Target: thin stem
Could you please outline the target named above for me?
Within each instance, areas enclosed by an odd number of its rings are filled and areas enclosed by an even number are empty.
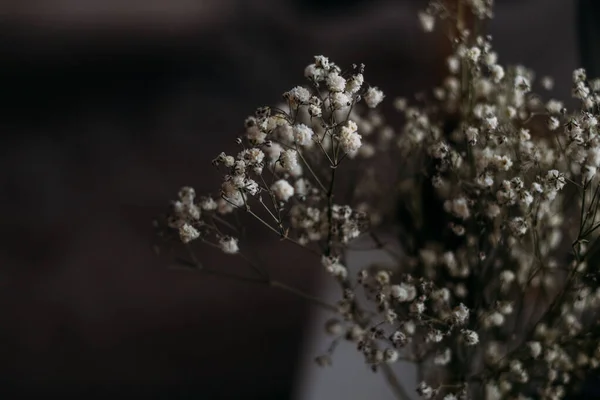
[[[211,213],[211,218],[220,223],[224,225],[235,232],[239,231],[238,230],[238,229],[227,221],[220,217],[214,213]]]
[[[398,380],[398,379],[389,364],[381,364],[381,369],[386,380],[389,386],[393,392],[396,397],[401,400],[410,400],[411,396],[405,390]]]
[[[309,301],[333,312],[338,312],[336,307],[313,296],[279,281],[274,280],[270,280],[268,283],[270,286],[275,287],[287,292],[295,295]]]
[[[382,249],[386,251],[394,260],[399,262],[402,261],[402,256],[391,250],[388,245],[381,240],[377,235],[375,232],[371,231],[370,234],[371,237],[375,243],[378,249]]]
[[[336,168],[332,166],[332,171],[330,185],[327,193],[328,207],[328,218],[329,230],[328,234],[327,245],[326,256],[331,256],[333,244],[333,194],[335,179]]]
[[[241,253],[239,253],[240,257],[242,257],[255,272],[265,279],[269,280],[270,279],[268,273],[251,261],[245,254]]]
[[[263,219],[251,210],[248,208],[245,210],[250,214],[265,226],[277,234],[277,235],[282,236],[282,232],[279,231],[273,227]]]
[[[281,289],[286,292],[308,301],[331,312],[337,313],[338,309],[333,305],[326,302],[301,290],[279,281],[270,279],[250,277],[210,268],[198,268],[198,262],[177,258],[176,261],[181,265],[187,267],[209,274],[237,281],[259,284]]]

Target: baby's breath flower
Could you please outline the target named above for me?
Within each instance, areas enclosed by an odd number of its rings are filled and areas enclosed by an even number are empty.
[[[438,343],[442,341],[444,337],[441,331],[436,329],[431,329],[427,334],[426,341],[434,343]]]
[[[436,354],[433,361],[435,365],[439,366],[443,366],[448,365],[452,358],[452,353],[450,349],[451,348],[446,348],[441,352],[437,354]]]
[[[276,198],[281,201],[285,202],[289,200],[294,194],[294,188],[287,180],[281,179],[274,183],[270,188]]]
[[[468,346],[472,346],[478,344],[479,342],[479,335],[474,331],[466,329],[465,329],[461,331],[463,339]]]
[[[331,319],[326,322],[325,328],[327,333],[334,336],[338,336],[342,334],[344,331],[344,327],[342,323],[339,320],[335,319]]]
[[[584,68],[580,68],[573,71],[573,83],[577,83],[585,81],[587,79],[587,75],[585,70]]]
[[[297,154],[296,150],[290,149],[286,149],[281,152],[279,160],[281,164],[284,169],[291,172],[298,167],[298,163]]]
[[[502,66],[495,64],[490,67],[490,70],[492,78],[495,83],[500,83],[504,77],[505,76],[505,72]]]
[[[358,128],[356,123],[350,120],[345,124],[345,125],[341,127],[339,135],[339,142],[342,150],[346,153],[352,156],[358,151],[362,144],[361,137],[357,131]]]
[[[516,217],[509,221],[509,227],[512,233],[516,236],[524,236],[528,229],[528,225],[526,220],[522,217]]]
[[[434,28],[435,24],[435,17],[427,12],[423,12],[423,11],[418,13],[419,20],[421,24],[422,29],[426,32],[432,32]]]
[[[542,87],[546,90],[552,90],[554,87],[554,80],[552,77],[548,76],[544,76],[541,81]]]
[[[472,126],[470,126],[465,129],[465,133],[468,143],[473,146],[477,144],[477,140],[478,138],[479,132],[477,128]]]
[[[384,359],[386,363],[391,364],[395,363],[399,358],[399,353],[395,349],[389,348],[384,350]]]
[[[484,127],[488,130],[492,131],[496,129],[498,126],[498,117],[492,114],[488,114],[484,119]]]
[[[468,219],[470,217],[470,213],[467,201],[464,197],[454,199],[451,204],[451,209],[454,214],[458,217],[463,219],[464,220]]]
[[[366,103],[369,108],[374,108],[378,106],[383,100],[385,96],[381,90],[380,90],[376,87],[369,87],[369,89],[368,89],[363,97]]]
[[[481,53],[481,49],[475,46],[470,48],[466,51],[466,56],[469,61],[473,63],[477,63],[479,60]]]
[[[188,243],[195,239],[199,238],[200,234],[193,226],[187,223],[183,223],[179,228],[179,235],[183,243]]]
[[[394,99],[394,108],[399,111],[405,111],[407,106],[407,101],[405,98],[399,97]]]
[[[548,118],[548,128],[552,131],[556,130],[560,126],[560,122],[559,121],[556,117],[552,116]]]
[[[236,238],[228,236],[224,236],[226,237],[222,237],[219,241],[219,246],[224,253],[229,254],[234,254],[238,253],[239,249],[238,245],[238,241]]]
[[[425,382],[423,381],[421,382],[420,382],[417,388],[417,392],[422,398],[427,399],[432,399],[435,395],[435,390]]]
[[[350,106],[352,102],[350,97],[348,94],[341,92],[335,92],[331,94],[331,101],[332,107],[334,110],[338,110],[343,109]]]
[[[305,104],[309,102],[310,96],[310,92],[305,88],[301,86],[297,86],[292,89],[284,94],[284,97],[291,101],[295,105]]]
[[[213,160],[214,165],[222,164],[226,167],[228,167],[228,168],[233,166],[235,162],[235,158],[232,156],[228,156],[223,152]]]
[[[314,132],[312,129],[304,124],[298,124],[293,127],[294,137],[297,144],[301,146],[310,147],[313,143],[312,139]]]
[[[339,75],[338,71],[333,71],[327,75],[326,81],[328,88],[331,92],[342,92],[345,90],[346,86],[346,81],[343,77]]]
[[[527,345],[530,351],[530,353],[533,358],[537,358],[541,355],[542,351],[542,346],[540,342],[538,341],[532,341],[527,343]]]
[[[364,79],[363,74],[359,73],[355,75],[354,75],[347,80],[345,91],[351,94],[356,94],[360,89],[364,83]]]
[[[205,197],[203,198],[202,198],[199,204],[201,209],[205,211],[212,211],[216,210],[217,206],[217,204],[213,198],[211,197]]]
[[[465,324],[469,317],[469,309],[462,303],[461,303],[453,310],[452,315],[454,322],[460,325]]]
[[[531,89],[531,84],[528,78],[522,75],[517,75],[514,80],[514,88],[518,91],[522,93],[526,93],[530,91]]]

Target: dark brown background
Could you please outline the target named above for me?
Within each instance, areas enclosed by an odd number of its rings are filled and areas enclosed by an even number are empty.
[[[230,149],[243,120],[257,106],[276,102],[282,92],[301,82],[303,69],[315,54],[325,54],[341,65],[365,62],[367,79],[390,94],[410,94],[438,80],[439,40],[420,33],[414,16],[423,1],[327,1],[151,0],[142,1],[92,0],[6,0],[0,3],[0,207],[0,366],[1,392],[10,398],[61,393],[101,398],[124,393],[146,398],[210,398],[283,399],[289,397],[306,308],[302,301],[275,291],[186,272],[167,270],[166,261],[152,254],[152,219],[163,210],[181,185],[192,184],[201,192],[213,189],[217,181],[209,160],[220,151]],[[499,1],[499,20],[492,26],[503,61],[521,62],[562,78],[556,93],[567,96],[571,69],[576,65],[572,8],[566,0]],[[270,271],[279,278],[311,291],[312,282],[324,276],[312,258],[289,248],[255,243],[257,249],[266,251]]]

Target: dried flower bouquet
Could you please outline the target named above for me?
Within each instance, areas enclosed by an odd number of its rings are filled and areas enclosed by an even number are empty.
[[[447,59],[448,76],[440,86],[411,100],[397,99],[393,103],[404,121],[398,126],[390,126],[375,108],[386,98],[381,90],[366,83],[364,65],[343,69],[321,55],[303,71],[307,82],[284,93],[283,105],[260,108],[245,121],[245,133],[237,138],[238,154],[220,153],[212,163],[224,174],[220,191],[198,198],[191,187],[182,188],[166,224],[189,249],[189,258],[177,261],[202,271],[278,287],[329,309],[332,315],[325,328],[332,336],[332,348],[315,360],[323,366],[331,363],[336,342],[352,341],[372,371],[381,371],[399,399],[410,398],[389,367],[401,359],[415,363],[421,371],[417,394],[426,399],[562,399],[600,365],[598,309],[600,305],[598,274],[600,180],[596,177],[600,161],[598,118],[600,111],[600,80],[590,80],[582,68],[573,72],[573,93],[581,108],[569,113],[558,99],[545,100],[532,92],[534,73],[523,66],[503,67],[492,47],[492,39],[481,32],[485,22],[493,16],[493,0],[432,1],[418,17],[425,30],[446,29],[453,51]],[[325,303],[282,282],[276,281],[245,250],[244,215],[253,217],[262,229],[252,235],[268,235],[314,253],[315,259],[341,285],[343,296],[336,305]],[[387,249],[398,263],[394,270],[375,266],[352,272],[345,267],[346,253],[358,237],[369,237],[376,249]],[[254,275],[236,275],[204,265],[192,246],[198,243],[245,259]],[[386,245],[378,236],[381,227],[396,230],[403,250],[401,254]],[[551,88],[553,79],[540,78],[540,88]],[[396,184],[385,183],[391,175]]]

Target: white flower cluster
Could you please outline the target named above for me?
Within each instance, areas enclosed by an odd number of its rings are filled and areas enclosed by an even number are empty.
[[[414,362],[421,371],[417,392],[422,398],[447,400],[473,398],[500,399],[561,399],[592,369],[600,367],[600,322],[600,274],[595,267],[600,256],[600,181],[596,176],[600,163],[600,80],[589,80],[584,69],[573,71],[573,95],[582,107],[569,113],[561,101],[533,94],[536,74],[522,66],[502,66],[489,37],[471,33],[468,21],[493,17],[493,0],[433,1],[418,17],[425,31],[433,31],[437,24],[451,24],[453,50],[446,60],[449,75],[428,94],[417,96],[414,102],[398,98],[393,104],[403,117],[400,126],[391,127],[375,109],[384,99],[383,91],[365,84],[363,65],[344,71],[324,56],[317,56],[304,72],[309,84],[285,91],[283,105],[260,108],[246,120],[244,135],[236,140],[241,149],[231,155],[222,153],[212,162],[224,173],[219,195],[196,201],[194,189],[183,187],[167,222],[185,244],[198,240],[231,255],[241,253],[247,229],[239,214],[253,217],[261,228],[318,255],[322,268],[341,284],[343,298],[328,308],[336,314],[325,326],[334,339],[352,341],[374,371],[401,360]],[[357,272],[349,270],[346,254],[353,240],[362,235],[373,238],[374,248],[388,250],[398,263],[397,270],[375,266]],[[391,198],[399,215],[392,224],[399,234],[403,255],[394,252],[375,235],[374,224],[391,220],[383,204]],[[396,187],[382,183],[389,170],[382,162],[387,159],[394,161]],[[319,365],[331,365],[331,351],[317,358]],[[550,89],[554,82],[546,76],[540,83]]]
[[[225,173],[217,199],[206,197],[200,205],[194,203],[195,194],[192,188],[183,188],[175,205],[168,226],[179,230],[180,239],[186,244],[196,239],[220,248],[224,253],[233,254],[238,252],[239,229],[233,221],[240,212],[248,213],[268,229],[277,233],[282,238],[303,246],[315,243],[330,256],[342,256],[344,246],[369,228],[364,202],[362,207],[334,204],[335,173],[345,159],[370,159],[375,153],[375,146],[384,146],[393,139],[388,127],[387,135],[372,133],[385,131],[380,118],[373,112],[365,116],[361,109],[363,102],[367,109],[375,108],[385,97],[379,88],[364,85],[364,66],[353,66],[350,73],[345,72],[326,57],[318,55],[304,71],[310,85],[295,87],[283,94],[284,104],[277,107],[262,107],[244,121],[245,134],[237,140],[240,150],[235,154],[220,153],[212,163]],[[358,183],[356,193],[367,192],[362,184]],[[334,275],[343,276],[338,270]]]

